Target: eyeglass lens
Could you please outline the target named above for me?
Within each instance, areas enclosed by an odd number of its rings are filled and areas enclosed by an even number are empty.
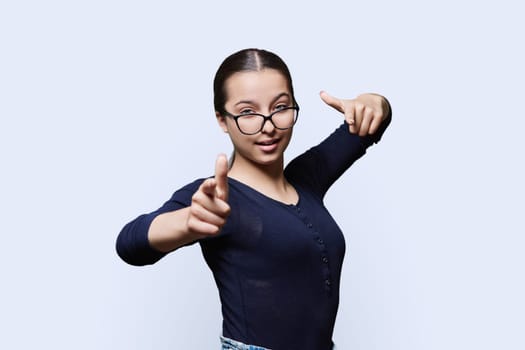
[[[262,130],[264,121],[265,120],[264,116],[256,114],[248,114],[237,117],[237,122],[240,129],[243,133],[254,134]],[[293,126],[297,115],[297,110],[290,108],[275,112],[272,116],[270,120],[276,128],[281,129],[287,129]]]

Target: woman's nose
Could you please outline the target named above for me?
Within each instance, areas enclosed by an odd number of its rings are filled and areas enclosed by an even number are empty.
[[[262,129],[262,132],[267,134],[271,133],[275,131],[275,126],[273,125],[273,121],[270,119],[268,119],[264,121]]]

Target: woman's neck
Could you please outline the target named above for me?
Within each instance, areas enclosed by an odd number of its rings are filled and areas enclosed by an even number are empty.
[[[289,184],[284,175],[283,168],[283,158],[267,165],[263,165],[254,163],[237,156],[227,175],[251,187],[265,195],[276,200],[289,204],[295,204],[298,200],[298,195],[294,188]]]

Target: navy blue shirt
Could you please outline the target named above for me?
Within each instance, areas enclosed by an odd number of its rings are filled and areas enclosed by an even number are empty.
[[[323,350],[332,349],[332,335],[338,307],[341,270],[345,249],[344,235],[323,204],[323,197],[329,188],[351,164],[365,153],[367,147],[380,139],[389,122],[389,117],[375,135],[363,137],[350,134],[346,122],[342,125],[324,141],[291,161],[285,170],[285,176],[297,191],[299,199],[296,205],[290,205],[277,201],[234,179],[228,178],[231,213],[220,234],[199,241],[204,257],[214,276],[219,292],[222,308],[224,336],[248,344],[253,344],[276,350],[284,349]],[[117,250],[122,259],[133,265],[151,264],[166,255],[149,246],[147,235],[150,223],[157,215],[189,206],[192,196],[204,179],[199,179],[175,192],[170,200],[154,212],[140,216],[125,226],[117,239]]]

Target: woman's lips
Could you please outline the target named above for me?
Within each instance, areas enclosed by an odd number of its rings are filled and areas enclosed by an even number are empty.
[[[256,143],[257,146],[264,152],[271,152],[278,148],[279,139],[272,139],[270,140],[265,140],[257,142]]]

